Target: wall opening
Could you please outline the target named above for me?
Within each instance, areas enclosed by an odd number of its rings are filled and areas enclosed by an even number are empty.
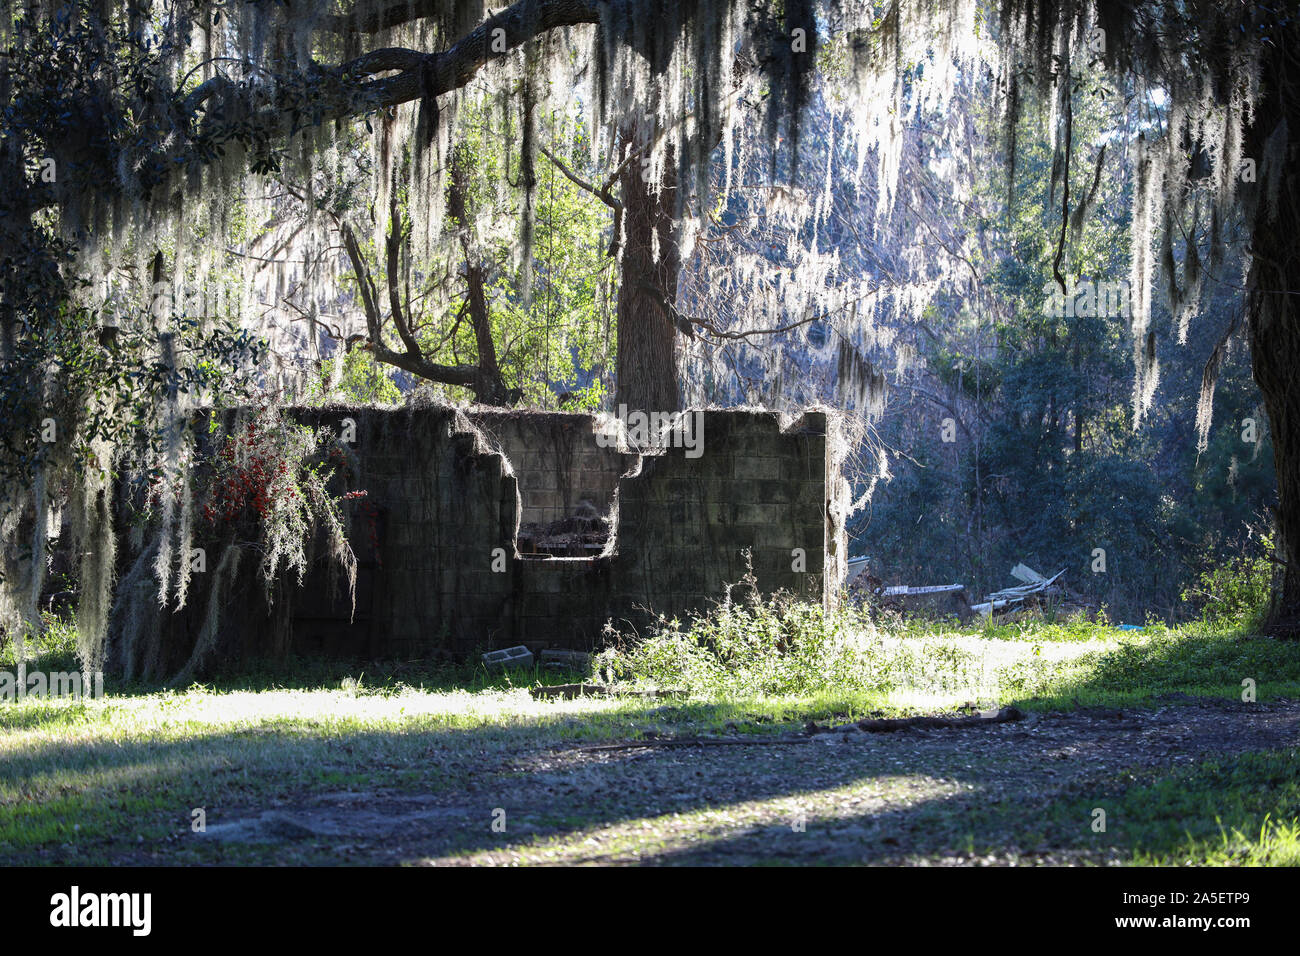
[[[573,512],[544,525],[534,522],[521,522],[517,538],[518,553],[523,557],[597,557],[605,550],[614,533],[611,508],[602,513],[593,502],[582,498],[574,507]]]
[[[520,520],[515,544],[521,558],[595,558],[607,552],[617,529],[615,498],[619,480],[639,457],[597,443],[595,418],[589,415],[508,410],[473,410],[468,417],[493,442],[510,465],[516,479],[520,500]]]

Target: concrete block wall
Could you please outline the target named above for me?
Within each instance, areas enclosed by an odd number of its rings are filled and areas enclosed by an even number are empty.
[[[355,421],[354,468],[348,487],[366,489],[366,499],[347,503],[350,539],[359,562],[355,612],[322,562],[302,584],[279,582],[274,607],[267,607],[253,559],[246,560],[222,628],[222,655],[253,658],[288,652],[309,656],[412,660],[511,646],[590,648],[600,643],[605,625],[645,632],[647,608],[673,617],[707,609],[746,574],[746,551],[761,592],[792,591],[829,602],[837,591],[843,564],[842,488],[826,413],[810,411],[792,423],[765,411],[704,411],[701,456],[671,447],[644,455],[596,447],[593,416],[425,408],[393,410],[337,407],[291,411],[298,421],[339,429],[344,419]],[[603,510],[602,494],[615,503],[615,536],[603,556],[588,558],[521,556],[514,545],[522,517],[587,498]],[[177,668],[187,659],[205,600],[196,593],[185,612],[167,616],[169,665]],[[528,484],[549,471],[572,497],[529,499]]]
[[[466,416],[508,460],[518,482],[521,501],[521,523],[547,525],[571,514],[579,501],[589,500],[602,515],[609,511],[620,477],[635,464],[636,456],[611,448],[599,448],[594,435],[595,417],[591,415],[487,409],[472,409]]]
[[[826,489],[827,423],[825,413],[810,413],[784,431],[775,413],[708,411],[703,413],[703,455],[691,459],[679,448],[643,457],[639,473],[620,481],[617,550],[622,593],[634,602],[675,614],[707,606],[723,597],[727,585],[738,583],[751,568],[762,593],[785,591],[822,596],[828,533]]]

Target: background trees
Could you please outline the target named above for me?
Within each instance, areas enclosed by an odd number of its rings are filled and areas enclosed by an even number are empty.
[[[1123,97],[1105,86],[1079,98],[1075,108],[1075,175],[1085,183],[1102,161],[1094,213],[1082,221],[1067,250],[1064,271],[1074,279],[1075,309],[1053,310],[1051,274],[1060,216],[1051,210],[1051,156],[1039,114],[1027,110],[1017,129],[1017,185],[1009,205],[993,140],[976,147],[977,167],[985,171],[963,211],[971,231],[980,237],[970,251],[981,279],[975,295],[943,296],[924,314],[913,337],[921,360],[897,386],[879,428],[886,445],[905,451],[893,467],[894,476],[857,521],[859,541],[888,583],[966,582],[981,593],[1007,585],[1007,571],[1021,560],[1049,574],[1065,568],[1069,585],[1119,617],[1141,620],[1149,613],[1171,618],[1193,612],[1180,598],[1201,573],[1238,553],[1263,554],[1257,530],[1265,525],[1272,499],[1271,452],[1240,331],[1241,296],[1229,286],[1208,295],[1184,345],[1169,311],[1158,306],[1153,324],[1162,361],[1157,396],[1141,428],[1134,428],[1129,308],[1109,310],[1097,287],[1126,269],[1132,230],[1133,169],[1112,132],[1135,120]],[[1237,323],[1219,370],[1214,419],[1204,450],[1198,447],[1196,399],[1205,367],[1223,331]],[[1096,548],[1105,552],[1105,572],[1094,571]],[[1254,421],[1254,443],[1242,439],[1246,420]]]

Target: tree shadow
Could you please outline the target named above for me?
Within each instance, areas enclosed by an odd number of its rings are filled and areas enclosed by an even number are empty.
[[[783,764],[785,747],[757,746],[741,762],[750,768],[741,780],[733,775],[736,764],[700,747],[665,755],[623,750],[597,758],[572,752],[584,743],[610,739],[609,727],[598,737],[570,712],[516,720],[511,726],[488,722],[465,728],[429,727],[418,718],[399,731],[349,731],[288,725],[196,734],[166,743],[142,739],[87,744],[59,739],[39,742],[14,753],[0,771],[0,787],[28,796],[18,805],[0,803],[0,858],[8,862],[203,863],[274,861],[313,863],[349,862],[335,851],[338,844],[364,845],[363,862],[399,862],[507,849],[532,837],[566,839],[581,831],[669,813],[690,813],[739,802],[768,801],[796,795],[807,786]],[[355,833],[331,824],[315,835],[309,822],[300,838],[233,844],[191,834],[191,811],[204,807],[209,826],[263,817],[270,811],[347,823],[348,812],[329,810],[339,798],[372,820],[377,807],[394,825]],[[847,763],[834,769],[830,782],[838,787],[897,770]],[[699,718],[723,720],[735,712],[728,705],[701,706]],[[492,831],[493,811],[503,809],[509,822],[506,834]]]

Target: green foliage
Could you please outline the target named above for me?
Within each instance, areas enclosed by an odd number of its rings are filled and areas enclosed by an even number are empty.
[[[1183,592],[1183,599],[1201,606],[1201,619],[1209,624],[1242,627],[1250,627],[1258,623],[1269,604],[1275,566],[1270,558],[1274,550],[1272,533],[1265,533],[1259,537],[1259,553],[1235,556],[1201,573],[1197,587]]]
[[[375,405],[393,405],[402,402],[402,393],[395,381],[393,370],[375,361],[371,353],[363,349],[352,349],[341,355],[322,360],[319,373],[308,385],[306,399],[308,403],[323,403],[340,399],[346,404]],[[332,395],[328,387],[340,362],[336,392]]]
[[[1149,694],[1180,692],[1190,688],[1238,697],[1244,680],[1294,682],[1300,679],[1300,665],[1293,647],[1275,639],[1247,636],[1234,627],[1210,627],[1194,623],[1176,629],[1150,624],[1139,633],[1128,632],[1120,639],[1090,653],[1080,661],[1083,671],[1076,683],[1094,693],[1123,694],[1139,691]]]
[[[65,670],[70,671],[78,669],[77,654],[77,628],[73,619],[46,611],[41,614],[40,627],[31,629],[27,637],[26,647],[29,666],[33,666],[33,660],[50,670]],[[17,665],[16,647],[13,641],[4,640],[4,636],[0,634],[0,669],[14,669]]]
[[[613,363],[612,316],[614,261],[606,256],[610,211],[602,202],[570,181],[552,160],[538,159],[535,222],[527,295],[521,264],[514,264],[519,239],[508,235],[492,241],[490,256],[501,265],[492,287],[494,339],[505,345],[498,360],[524,391],[524,404],[540,407],[557,407],[559,393],[568,392],[572,396],[566,408],[597,409],[607,387],[599,372]],[[513,142],[486,111],[475,118],[463,147],[472,154],[480,203],[485,202],[499,164],[510,163],[505,143]],[[551,141],[546,145],[565,165],[594,181],[609,173],[592,164],[588,137],[578,117],[551,115],[540,118],[540,131]],[[494,209],[492,215],[518,217],[518,208]]]
[[[767,599],[721,604],[711,613],[693,617],[685,623],[661,618],[646,638],[621,640],[598,657],[595,668],[604,675],[716,697],[759,695],[808,695],[832,692],[886,695],[899,691],[939,694],[958,693],[980,683],[983,662],[964,647],[939,639],[908,640],[875,627],[862,610],[847,605],[828,615],[820,604],[796,601],[782,594]]]
[[[778,598],[750,603],[723,603],[713,613],[682,622],[662,619],[644,640],[625,640],[599,657],[598,669],[628,679],[698,692],[757,693],[803,693],[834,675],[851,679],[864,648],[846,644],[848,619],[827,618],[818,605],[794,603]]]
[[[518,115],[492,98],[473,95],[460,104],[453,162],[463,191],[464,217],[446,213],[438,243],[424,255],[413,235],[426,213],[412,206],[415,190],[408,182],[413,158],[404,156],[395,188],[405,225],[402,247],[411,264],[400,280],[409,285],[408,319],[425,360],[455,367],[482,363],[481,342],[470,312],[470,288],[465,280],[469,262],[482,272],[490,336],[503,382],[522,391],[522,403],[532,407],[595,411],[607,396],[616,337],[613,321],[615,260],[608,255],[611,209],[564,174],[558,163],[591,183],[609,175],[593,159],[582,116],[551,112],[536,118],[541,146],[557,160],[538,155],[532,221],[531,257],[524,258],[521,191],[502,188],[502,182],[519,176],[521,140]],[[382,400],[392,392],[350,356],[341,388],[366,400]],[[362,236],[359,245],[380,289],[387,284],[387,262],[371,237]],[[434,384],[434,389],[453,401],[470,397],[468,388]],[[340,187],[338,199],[345,205],[358,202]],[[387,331],[387,346],[396,346],[394,332]]]

